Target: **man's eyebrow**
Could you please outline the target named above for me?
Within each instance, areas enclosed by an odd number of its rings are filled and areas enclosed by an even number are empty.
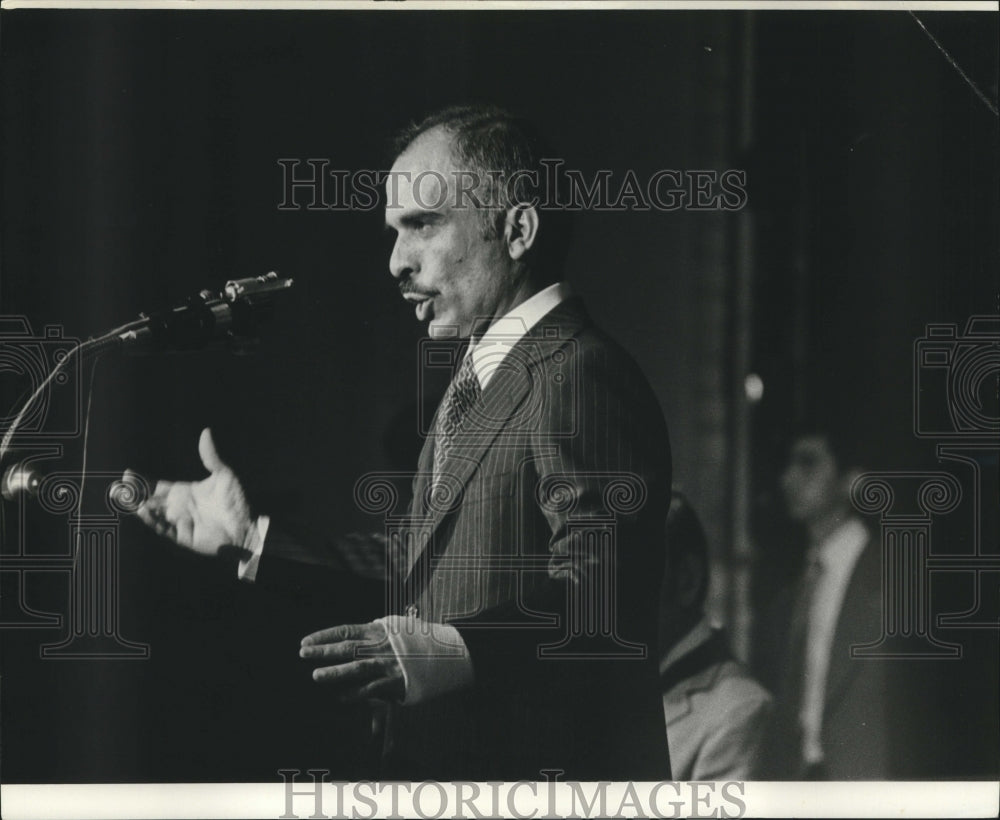
[[[434,224],[439,223],[445,219],[445,215],[436,211],[415,210],[404,214],[398,217],[396,221],[404,227],[412,228],[425,224]],[[384,229],[389,232],[397,229],[386,220],[384,224]]]

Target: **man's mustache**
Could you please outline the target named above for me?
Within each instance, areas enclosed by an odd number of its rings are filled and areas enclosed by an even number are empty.
[[[417,287],[408,281],[403,281],[399,283],[399,289],[402,296],[412,294],[427,298],[430,298],[436,295],[436,291],[426,291]]]

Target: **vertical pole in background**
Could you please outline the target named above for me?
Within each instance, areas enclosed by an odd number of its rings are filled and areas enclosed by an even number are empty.
[[[754,228],[751,212],[745,208],[735,215],[733,250],[732,325],[732,365],[730,391],[732,410],[732,482],[731,486],[732,532],[730,562],[730,580],[727,599],[727,620],[734,654],[745,661],[749,657],[752,620],[750,595],[751,575],[754,552],[750,529],[750,502],[752,489],[751,436],[751,407],[747,380],[751,373],[752,361]],[[754,72],[754,15],[748,13],[740,18],[734,44],[734,100],[738,111],[733,140],[739,154],[745,156],[753,138],[752,119]]]
[[[691,324],[686,330],[698,341],[687,358],[690,382],[684,413],[689,418],[680,424],[681,435],[688,436],[680,443],[675,437],[674,485],[688,493],[695,504],[709,543],[710,579],[706,611],[710,617],[732,626],[729,600],[734,536],[733,493],[736,480],[734,473],[734,412],[732,386],[735,363],[734,258],[734,214],[717,201],[711,210],[691,215],[687,253],[697,272],[695,285],[687,298],[691,298]],[[719,16],[692,33],[688,47],[705,55],[689,92],[698,98],[690,100],[691,115],[687,123],[691,162],[708,164],[732,154],[739,41],[739,29],[729,20]],[[697,461],[685,464],[683,450],[689,448]]]

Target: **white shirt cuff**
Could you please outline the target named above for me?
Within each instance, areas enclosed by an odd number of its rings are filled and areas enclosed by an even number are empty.
[[[449,624],[432,623],[410,616],[390,615],[376,620],[384,625],[390,643],[402,670],[405,686],[403,705],[411,705],[470,686],[474,678],[472,664],[467,648],[458,630]]]
[[[247,557],[240,561],[238,569],[238,578],[243,581],[254,582],[257,574],[270,521],[269,516],[261,515],[250,527],[243,547],[244,551],[250,553]]]

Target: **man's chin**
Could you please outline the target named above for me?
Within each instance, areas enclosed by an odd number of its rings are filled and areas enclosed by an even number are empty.
[[[429,321],[427,332],[429,337],[437,339],[447,339],[464,338],[468,333],[463,334],[461,325],[455,322],[451,322],[445,317],[443,318],[433,318]]]

